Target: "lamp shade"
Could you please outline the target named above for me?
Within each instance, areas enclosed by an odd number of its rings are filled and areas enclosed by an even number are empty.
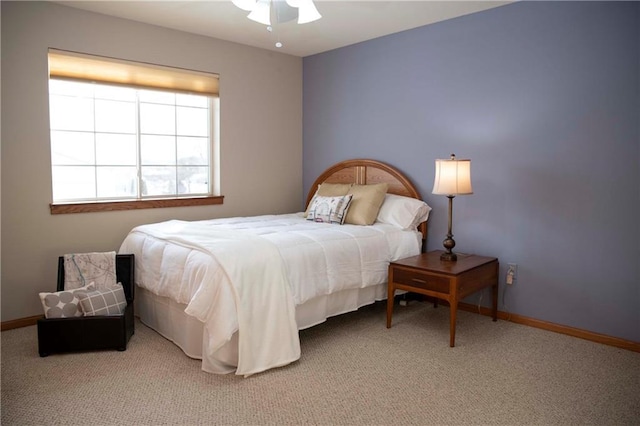
[[[432,193],[442,195],[464,195],[473,194],[471,182],[471,160],[466,159],[460,160],[456,159],[453,153],[450,159],[435,159],[435,178]]]
[[[252,11],[256,4],[257,0],[232,0],[232,3],[239,8],[246,11]]]
[[[312,0],[298,0],[298,24],[310,23],[319,19],[322,17],[315,6]]]
[[[271,25],[271,16],[270,0],[258,0],[251,12],[247,17],[253,21],[261,23],[265,25]]]

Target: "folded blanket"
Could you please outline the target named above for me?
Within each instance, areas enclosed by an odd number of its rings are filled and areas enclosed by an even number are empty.
[[[115,268],[116,258],[116,251],[110,252],[75,253],[64,255],[64,270],[65,274],[64,289],[70,290],[82,287],[94,281],[96,290],[106,289],[116,285],[116,272]]]

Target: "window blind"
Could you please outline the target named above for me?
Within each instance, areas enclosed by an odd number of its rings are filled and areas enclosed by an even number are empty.
[[[49,49],[48,55],[49,69],[49,77],[96,82],[97,83],[122,85],[147,89],[164,90],[194,94],[201,94],[215,97],[219,96],[219,76],[216,74],[158,65],[85,54],[54,49]]]

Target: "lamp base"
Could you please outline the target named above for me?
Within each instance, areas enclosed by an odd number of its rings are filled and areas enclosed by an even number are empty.
[[[456,244],[451,231],[450,227],[448,232],[447,237],[443,242],[443,246],[447,250],[441,254],[440,259],[443,261],[457,261],[457,256],[452,251]]]
[[[444,261],[457,261],[457,256],[455,253],[451,252],[443,252],[440,257],[441,260]]]
[[[441,261],[448,261],[453,262],[457,260],[457,256],[452,251],[456,244],[453,238],[452,229],[452,213],[453,201],[454,195],[448,195],[448,203],[449,207],[448,216],[448,232],[446,237],[444,241],[443,240],[443,245],[446,251],[442,253],[440,257]]]

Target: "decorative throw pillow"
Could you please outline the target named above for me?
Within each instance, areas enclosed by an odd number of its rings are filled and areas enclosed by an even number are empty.
[[[79,293],[79,302],[82,310],[85,316],[114,315],[122,315],[126,309],[127,303],[121,282],[117,284],[109,288],[105,289]]]
[[[334,197],[328,197],[316,195],[310,204],[307,219],[312,221],[336,224],[343,224],[349,208],[352,199],[351,195],[338,196]]]
[[[384,201],[378,213],[377,222],[395,225],[403,229],[415,229],[421,223],[427,220],[432,208],[423,201],[409,197],[391,194],[386,194]]]
[[[328,183],[324,182],[318,186],[318,195],[327,196],[338,196],[347,194],[352,185],[351,183]]]
[[[342,196],[347,195],[348,192],[352,185],[352,184],[323,183],[319,185],[318,184],[318,188],[314,196],[323,196],[327,197]],[[304,217],[308,217],[309,209],[313,201],[313,198],[305,212]]]
[[[88,291],[94,290],[94,283],[91,283],[86,286],[76,289],[50,293],[44,292],[39,293],[39,296],[44,309],[45,318],[63,318],[84,316],[79,304],[79,295]]]
[[[372,225],[375,221],[386,194],[388,186],[385,182],[380,184],[360,185],[352,185],[347,194],[353,195],[352,201],[344,223],[360,225]]]

